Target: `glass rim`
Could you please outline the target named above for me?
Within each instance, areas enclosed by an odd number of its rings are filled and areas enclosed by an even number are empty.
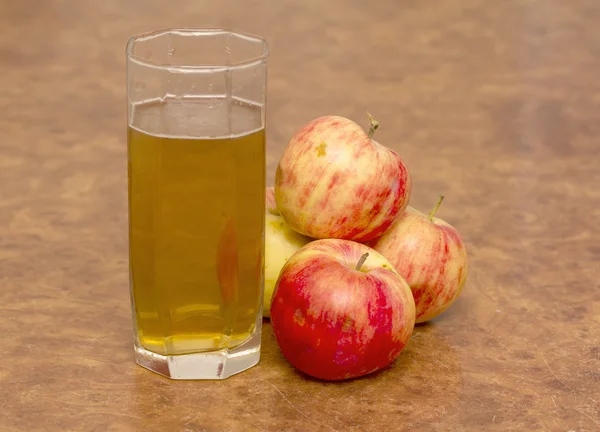
[[[210,72],[221,70],[234,70],[252,66],[265,62],[269,54],[268,43],[266,39],[260,36],[245,32],[236,31],[226,28],[203,28],[184,27],[180,28],[167,28],[144,33],[129,38],[126,47],[126,55],[128,59],[140,65],[168,71],[177,70],[185,71]],[[132,49],[136,43],[141,42],[159,37],[166,34],[170,34],[190,36],[205,36],[223,34],[229,34],[254,43],[260,43],[263,48],[263,52],[259,55],[250,56],[246,59],[231,64],[199,65],[171,65],[158,62],[133,54]]]

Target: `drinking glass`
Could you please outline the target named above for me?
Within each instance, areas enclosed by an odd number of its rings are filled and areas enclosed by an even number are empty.
[[[168,29],[130,38],[127,47],[129,250],[130,282],[136,363],[171,379],[224,379],[259,362],[262,318],[265,205],[265,125],[267,60],[268,50],[266,41],[259,37],[221,29]]]

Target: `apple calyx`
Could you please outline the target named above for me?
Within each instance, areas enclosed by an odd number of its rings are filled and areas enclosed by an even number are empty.
[[[432,222],[433,218],[440,207],[444,199],[444,195],[440,195],[436,204],[428,216],[428,220]]]
[[[378,129],[380,125],[378,121],[374,119],[370,113],[368,112],[367,111],[368,118],[369,116],[370,125],[368,133],[368,137],[371,139],[374,135],[376,130]]]
[[[361,268],[364,263],[368,257],[369,255],[369,253],[367,252],[362,255],[356,265],[355,270],[360,271]]]

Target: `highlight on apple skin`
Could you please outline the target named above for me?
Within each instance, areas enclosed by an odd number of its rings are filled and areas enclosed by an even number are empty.
[[[283,354],[294,367],[313,377],[325,380],[340,380],[362,376],[383,368],[396,359],[405,346],[413,330],[415,321],[415,305],[409,286],[382,255],[365,245],[347,240],[325,239],[311,242],[300,249],[290,258],[280,273],[271,304],[271,320],[275,336]]]
[[[379,124],[371,118],[371,128],[368,134],[356,123],[346,118],[337,116],[327,116],[315,119],[303,126],[290,141],[279,162],[276,173],[275,194],[277,209],[291,228],[312,238],[337,238],[364,242],[374,239],[387,231],[397,217],[403,213],[410,199],[412,184],[408,169],[398,154],[371,139]]]
[[[431,320],[448,309],[460,294],[465,284],[468,272],[468,260],[466,248],[463,239],[455,228],[435,215],[443,199],[441,196],[436,206],[428,216],[409,206],[405,212],[388,231],[369,245],[386,257],[398,272],[408,283],[413,293],[416,306],[416,322],[421,323]]]

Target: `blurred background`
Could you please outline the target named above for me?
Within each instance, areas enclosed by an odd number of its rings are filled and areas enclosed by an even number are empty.
[[[402,153],[417,177],[417,191],[435,189],[443,194],[445,186],[421,172],[452,171],[451,179],[470,188],[469,198],[481,196],[481,188],[470,181],[483,169],[503,170],[508,178],[528,170],[525,156],[518,166],[504,167],[501,155],[506,146],[522,152],[524,156],[542,154],[565,156],[581,147],[579,137],[566,134],[582,124],[595,128],[589,91],[597,91],[594,66],[600,47],[600,38],[589,23],[600,17],[595,0],[570,2],[539,0],[490,2],[484,6],[480,0],[410,2],[406,1],[384,1],[368,4],[363,1],[277,1],[178,1],[168,4],[157,1],[107,2],[54,0],[9,1],[0,4],[0,22],[4,28],[0,42],[3,71],[2,107],[8,114],[3,128],[44,128],[50,134],[82,134],[90,140],[103,135],[124,139],[124,45],[131,35],[162,28],[193,26],[225,27],[260,34],[268,39],[271,51],[269,62],[269,161],[273,167],[287,141],[303,123],[322,114],[339,114],[366,125],[366,110],[370,110],[382,124],[377,138]],[[446,149],[482,160],[481,155],[490,154],[489,166],[453,166],[443,161]],[[576,113],[570,107],[573,102],[583,105]],[[423,202],[429,205],[435,198],[430,196]],[[460,194],[449,199],[460,202]],[[81,117],[86,121],[68,121]]]

